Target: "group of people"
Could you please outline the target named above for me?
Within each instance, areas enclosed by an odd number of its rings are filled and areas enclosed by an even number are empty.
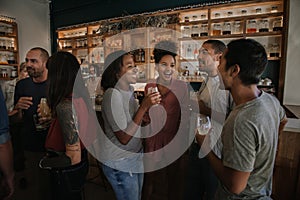
[[[189,99],[189,88],[186,83],[175,78],[177,49],[176,44],[170,41],[161,41],[155,45],[153,52],[158,78],[149,80],[145,87],[145,96],[139,105],[134,98],[134,89],[131,84],[137,83],[137,69],[132,54],[122,50],[111,53],[106,57],[101,82],[101,87],[104,93],[101,107],[104,137],[96,145],[101,145],[101,160],[103,173],[109,181],[118,200],[161,199],[270,199],[272,176],[279,132],[283,129],[286,122],[285,112],[276,98],[256,88],[260,78],[267,64],[267,55],[263,46],[252,39],[240,39],[232,41],[226,46],[223,42],[216,40],[205,41],[199,51],[199,69],[208,73],[203,89],[199,90],[197,102]],[[26,67],[29,77],[18,81],[15,88],[13,112],[23,120],[21,131],[26,161],[26,170],[31,181],[35,181],[39,186],[32,199],[82,199],[82,190],[88,170],[87,145],[95,145],[93,141],[99,133],[93,129],[94,111],[90,100],[90,96],[80,72],[80,65],[75,56],[67,52],[56,52],[50,58],[47,51],[39,47],[30,49],[26,56]],[[4,98],[1,93],[0,144],[0,165],[8,198],[13,192],[12,148],[9,135],[8,115],[1,111],[6,109]],[[200,135],[194,127],[190,127],[191,112],[199,112],[210,117],[212,121],[212,127],[207,135]],[[40,98],[46,98],[51,112],[50,116],[42,116],[40,102]],[[36,129],[35,117],[44,129]],[[89,136],[87,142],[82,136]]]

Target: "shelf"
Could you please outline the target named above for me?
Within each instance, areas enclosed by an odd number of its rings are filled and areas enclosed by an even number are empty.
[[[190,74],[194,74],[198,69],[197,59],[185,59],[185,57],[192,58],[197,55],[197,51],[200,47],[202,42],[209,39],[217,39],[222,41],[226,44],[233,39],[248,38],[252,38],[264,45],[269,55],[277,47],[280,57],[268,57],[268,60],[273,60],[278,61],[285,60],[285,54],[286,38],[283,37],[287,30],[287,21],[284,17],[286,16],[286,1],[280,0],[251,0],[227,3],[221,3],[217,5],[210,5],[188,8],[189,9],[182,8],[172,11],[176,16],[176,20],[162,28],[152,27],[145,27],[141,24],[142,27],[133,27],[137,29],[120,30],[108,28],[114,26],[119,25],[122,20],[132,20],[132,18],[123,17],[119,19],[107,19],[87,24],[63,28],[57,30],[58,36],[58,47],[63,50],[72,52],[77,58],[82,59],[83,56],[88,55],[84,62],[87,66],[98,59],[101,52],[101,61],[98,65],[102,65],[106,56],[111,52],[122,49],[131,50],[143,48],[145,51],[145,62],[136,62],[136,65],[141,67],[140,71],[142,74],[137,82],[145,82],[149,78],[154,78],[155,72],[152,52],[154,47],[159,41],[166,40],[170,40],[178,42],[178,67],[187,66]],[[260,19],[268,18],[269,28],[269,32],[263,32],[247,33],[248,24],[249,20],[256,20],[257,31],[259,28]],[[222,33],[224,22],[230,22],[230,29],[233,34],[223,35],[213,35],[213,28],[215,23],[220,23]],[[200,32],[207,32],[208,36],[190,37],[180,37],[183,36],[191,36],[193,25],[199,25],[199,30],[195,33],[200,35]],[[158,20],[163,18],[154,18],[158,15],[165,16],[169,14],[168,11],[154,14],[141,14],[146,18]],[[273,22],[279,21],[279,27],[282,27],[282,31],[273,31]],[[280,74],[284,67],[282,62],[275,62],[280,67]],[[74,46],[87,42],[87,46],[77,48]],[[276,84],[279,79],[284,79],[284,77],[269,77],[274,79]],[[190,79],[184,81],[191,82],[201,82],[204,80],[196,80]],[[185,26],[189,26],[191,32],[187,32],[188,28],[184,29]],[[215,13],[220,13],[220,17],[217,19]],[[201,24],[207,24],[207,29],[204,30],[205,26],[201,26]],[[257,12],[256,8],[261,8],[261,13]],[[183,22],[188,18],[190,22]],[[283,90],[281,84],[279,90]],[[60,48],[64,46],[71,48]],[[270,70],[277,70],[275,67]],[[246,9],[246,13],[241,11]],[[276,88],[276,94],[278,92],[278,88]],[[280,17],[281,21],[276,19]],[[182,29],[185,30],[183,35]],[[272,7],[276,7],[275,11]],[[91,55],[95,56],[93,59]]]
[[[275,13],[260,14],[254,15],[241,16],[231,17],[222,18],[212,19],[209,21],[212,23],[216,23],[232,21],[246,21],[252,19],[257,19],[270,18],[274,18],[278,17],[283,16],[283,12],[277,12]]]
[[[13,70],[17,70],[17,76],[19,73],[19,56],[18,37],[17,24],[14,22],[9,22],[4,20],[0,20],[0,58],[1,62],[0,65],[0,69],[7,69],[7,73],[4,78],[2,74],[0,74],[0,80],[2,80],[7,81],[13,79],[17,77],[10,77],[12,73],[10,72]]]

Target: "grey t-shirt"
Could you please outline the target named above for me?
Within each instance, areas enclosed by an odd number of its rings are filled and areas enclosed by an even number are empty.
[[[102,117],[103,115],[105,133],[108,139],[103,145],[105,145],[106,160],[104,163],[109,166],[123,171],[131,171],[130,169],[135,171],[139,169],[134,170],[135,167],[139,168],[141,164],[132,162],[137,159],[139,162],[143,159],[141,157],[142,145],[141,140],[139,136],[140,134],[140,129],[138,129],[134,136],[126,145],[121,144],[114,133],[117,131],[124,130],[131,121],[138,107],[136,102],[132,96],[133,90],[129,91],[125,91],[111,88],[104,92],[102,107]]]
[[[245,190],[238,195],[231,194],[222,184],[217,193],[217,199],[268,199],[271,194],[272,184],[272,177],[278,138],[278,132],[280,122],[285,116],[285,112],[283,108],[275,97],[262,91],[261,96],[253,100],[235,107],[230,114],[223,128],[222,135],[223,150],[222,151],[222,161],[225,166],[240,171],[247,172],[251,172]]]

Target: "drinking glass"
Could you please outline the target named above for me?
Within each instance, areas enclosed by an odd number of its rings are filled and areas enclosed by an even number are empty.
[[[197,126],[198,134],[203,135],[205,135],[210,131],[211,127],[211,122],[209,116],[204,115],[202,114],[198,114],[197,119]]]

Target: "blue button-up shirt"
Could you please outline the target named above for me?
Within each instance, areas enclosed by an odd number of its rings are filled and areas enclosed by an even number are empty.
[[[1,88],[0,89],[0,144],[4,144],[5,143],[10,139],[9,128],[9,122],[8,117],[7,110],[3,94]]]

